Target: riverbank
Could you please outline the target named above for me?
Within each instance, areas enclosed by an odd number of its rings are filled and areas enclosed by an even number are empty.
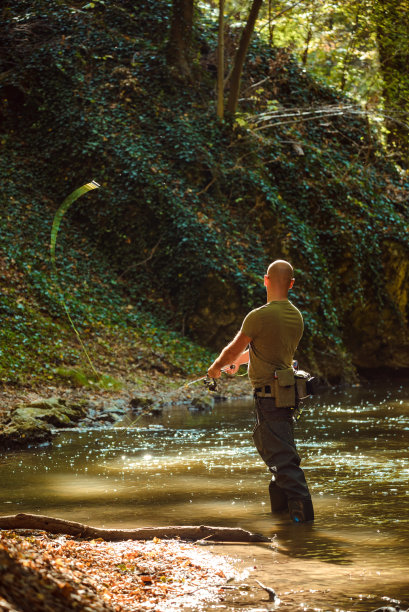
[[[21,448],[50,443],[57,433],[67,427],[91,428],[106,428],[122,422],[134,424],[141,415],[147,416],[160,414],[164,408],[174,405],[186,405],[192,410],[206,410],[216,401],[250,396],[250,387],[246,377],[229,378],[225,377],[218,382],[217,390],[211,393],[201,381],[188,385],[195,378],[187,379],[180,376],[169,376],[152,370],[140,374],[137,384],[123,380],[117,389],[103,389],[97,385],[84,387],[60,385],[40,385],[24,387],[4,387],[0,394],[0,448]]]
[[[191,609],[207,602],[217,603],[223,601],[227,588],[226,583],[240,576],[230,559],[224,556],[212,554],[196,545],[174,540],[164,541],[157,538],[151,541],[104,542],[100,540],[83,541],[67,536],[53,536],[44,532],[28,532],[2,531],[0,535],[0,611],[23,612],[29,608],[34,612],[64,612],[73,610],[91,612],[127,612],[146,610],[166,611],[170,610]]]

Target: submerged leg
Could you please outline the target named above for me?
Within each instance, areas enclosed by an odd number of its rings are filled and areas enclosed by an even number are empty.
[[[297,452],[293,435],[291,409],[277,409],[273,399],[258,399],[256,408],[257,414],[257,424],[253,433],[253,439],[258,452],[273,474],[274,479],[269,488],[272,512],[283,509],[284,501],[283,495],[288,501],[288,508],[292,519],[296,522],[306,522],[314,519],[312,503],[310,494],[304,473],[300,466],[300,458]]]
[[[283,512],[288,511],[288,500],[286,495],[284,491],[279,487],[275,481],[275,477],[269,482],[269,493],[271,508],[271,512],[274,514]]]
[[[288,506],[291,518],[294,522],[299,523],[310,522],[314,521],[314,514],[313,505],[311,499],[288,499]]]

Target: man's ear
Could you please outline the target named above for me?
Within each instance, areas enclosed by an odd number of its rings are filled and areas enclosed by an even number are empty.
[[[265,274],[264,277],[264,285],[266,288],[269,280],[269,279],[267,274]]]
[[[289,286],[289,289],[293,289],[292,288],[294,284],[295,280],[293,277],[293,280],[292,278]]]

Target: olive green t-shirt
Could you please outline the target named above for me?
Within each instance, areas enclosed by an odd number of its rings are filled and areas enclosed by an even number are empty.
[[[241,331],[252,339],[249,347],[250,353],[249,377],[253,387],[263,386],[270,383],[274,378],[274,371],[291,367],[294,354],[303,333],[303,319],[299,310],[288,300],[270,302],[250,312],[245,318],[242,325]]]

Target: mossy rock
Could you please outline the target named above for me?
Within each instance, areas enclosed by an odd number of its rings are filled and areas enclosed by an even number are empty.
[[[29,404],[21,404],[17,405],[12,414],[12,420],[16,423],[23,423],[27,420],[34,419],[56,427],[61,427],[73,425],[82,418],[86,416],[87,411],[84,403],[73,402],[68,404],[64,399],[52,397],[54,398],[39,399]]]
[[[25,422],[35,421],[39,421],[55,427],[66,426],[73,424],[73,422],[67,414],[57,409],[49,410],[41,410],[30,407],[20,407],[13,414],[13,418],[12,422],[17,426],[20,425],[24,426]]]
[[[17,447],[25,447],[51,441],[53,436],[52,427],[67,427],[71,426],[86,415],[86,409],[84,404],[74,402],[68,405],[65,400],[58,398],[50,398],[48,399],[40,399],[28,404],[18,404],[11,413],[8,420],[4,426],[0,428],[0,447],[6,448]]]
[[[7,425],[0,427],[0,448],[4,449],[19,448],[23,448],[51,442],[54,435],[49,424],[40,421],[32,418],[28,418],[24,421],[18,422],[12,421]]]
[[[212,397],[208,395],[203,396],[194,398],[191,402],[191,406],[197,410],[207,410],[213,407],[214,401]]]
[[[129,404],[132,409],[140,410],[147,409],[153,406],[154,405],[154,401],[152,398],[143,396],[135,396],[135,397],[131,399]]]
[[[66,400],[61,398],[55,397],[49,398],[41,398],[32,402],[28,404],[17,404],[17,410],[21,406],[25,406],[43,410],[60,409],[66,406]]]
[[[87,402],[83,400],[71,402],[56,397],[39,399],[28,404],[19,404],[12,410],[4,424],[0,426],[0,448],[18,448],[29,447],[51,441],[54,434],[51,428],[72,426],[87,415]]]

